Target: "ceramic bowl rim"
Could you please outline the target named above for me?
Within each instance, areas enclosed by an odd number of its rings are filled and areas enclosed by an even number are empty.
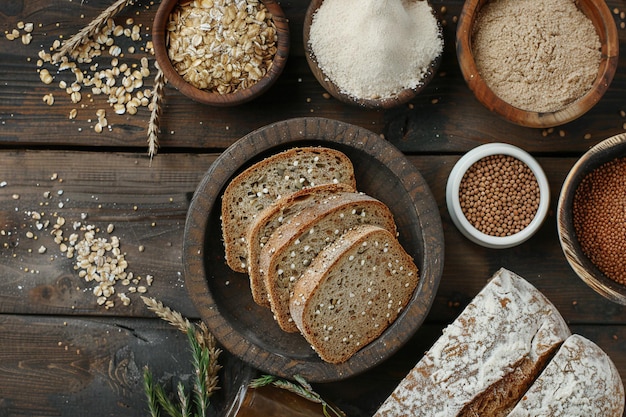
[[[454,166],[448,178],[446,190],[446,199],[448,211],[454,224],[465,237],[477,244],[490,248],[509,248],[523,243],[535,234],[543,223],[547,215],[550,201],[550,193],[548,180],[541,166],[530,154],[518,147],[504,143],[489,143],[474,148],[465,154]],[[459,199],[460,183],[466,171],[475,163],[481,159],[493,155],[506,155],[511,156],[521,161],[529,167],[537,180],[539,186],[540,198],[539,206],[533,220],[522,230],[514,235],[503,237],[492,236],[484,233],[475,228],[467,219],[463,213]]]

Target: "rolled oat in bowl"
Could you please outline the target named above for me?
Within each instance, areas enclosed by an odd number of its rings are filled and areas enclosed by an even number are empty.
[[[170,15],[166,29],[168,56],[174,68],[184,80],[199,89],[221,94],[227,94],[251,87],[264,77],[269,71],[277,51],[277,30],[271,14],[260,0],[194,0],[179,2]]]

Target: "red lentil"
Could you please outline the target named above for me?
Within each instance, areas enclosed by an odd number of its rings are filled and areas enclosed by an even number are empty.
[[[463,213],[470,223],[478,230],[488,235],[502,237],[513,235],[521,231],[531,222],[538,210],[540,198],[538,182],[531,170],[525,163],[511,156],[505,155],[492,155],[481,159],[472,165],[465,174],[461,181],[459,191],[459,199]]]
[[[620,157],[602,165],[584,177],[575,192],[573,204],[573,221],[577,238],[585,255],[609,278],[621,284],[626,284],[626,180],[626,157]]]

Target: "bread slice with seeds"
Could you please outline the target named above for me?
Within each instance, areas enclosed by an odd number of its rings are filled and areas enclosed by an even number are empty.
[[[296,283],[290,309],[294,321],[305,338],[324,361],[332,363],[343,363],[359,350],[380,336],[389,325],[393,323],[412,297],[419,281],[418,268],[391,232],[377,226],[363,225],[347,232],[338,240],[324,249],[314,261],[301,279]]]
[[[277,229],[262,249],[260,259],[260,270],[263,277],[271,309],[280,328],[288,332],[298,332],[289,312],[289,302],[293,287],[310,263],[323,248],[337,239],[347,230],[362,224],[374,224],[387,229],[395,236],[396,228],[392,214],[387,206],[373,197],[359,193],[341,193],[321,200],[290,219],[290,221]]]
[[[356,188],[353,166],[348,157],[340,151],[322,147],[297,147],[275,154],[249,167],[230,182],[223,195],[221,213],[226,262],[230,268],[238,272],[247,272],[246,239],[248,228],[259,212],[279,198],[310,186],[332,183],[346,183]]]
[[[506,416],[559,347],[571,335],[567,325],[552,303],[539,291],[523,278],[505,269],[500,269],[457,318],[454,322],[444,329],[443,334],[395,389],[374,415],[376,417],[397,417],[409,415],[447,416]]]
[[[249,228],[246,240],[247,250],[247,263],[251,289],[254,301],[261,306],[270,307],[264,282],[260,270],[260,256],[262,247],[266,244],[275,230],[283,224],[287,223],[293,216],[310,206],[333,195],[340,193],[356,192],[350,184],[327,184],[309,187],[277,200],[260,213]]]

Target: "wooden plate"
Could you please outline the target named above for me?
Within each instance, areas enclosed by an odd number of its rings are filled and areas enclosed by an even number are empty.
[[[186,285],[191,298],[202,318],[221,345],[233,354],[264,372],[288,378],[298,373],[310,382],[327,382],[346,378],[375,366],[393,354],[410,338],[423,322],[431,306],[442,274],[444,251],[442,223],[437,205],[423,177],[401,152],[377,135],[365,129],[333,120],[318,118],[298,118],[271,124],[247,135],[228,148],[211,166],[195,192],[186,220],[183,252]],[[287,148],[306,145],[331,147],[344,152],[353,162],[358,189],[386,203],[394,214],[401,244],[414,259],[420,271],[421,280],[409,305],[393,324],[378,339],[362,349],[344,364],[335,365],[323,362],[300,334],[284,333],[274,321],[270,310],[255,304],[252,298],[247,275],[234,272],[225,264],[220,217],[222,193],[231,179],[250,165]]]

